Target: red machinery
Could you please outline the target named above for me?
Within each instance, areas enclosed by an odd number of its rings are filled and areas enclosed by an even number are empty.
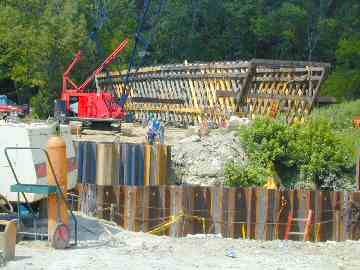
[[[0,95],[0,116],[9,115],[13,113],[14,113],[22,117],[25,116],[27,110],[26,110],[25,106],[20,106],[18,105],[7,97],[6,95]]]
[[[55,115],[59,115],[59,112],[64,114],[67,120],[73,120],[91,123],[97,122],[110,124],[115,122],[119,122],[126,114],[123,108],[118,103],[113,93],[98,89],[95,91],[87,91],[86,89],[99,73],[101,73],[107,65],[111,64],[118,55],[126,46],[128,42],[127,38],[119,44],[119,45],[106,59],[79,87],[70,78],[70,73],[74,67],[80,60],[81,56],[81,52],[77,53],[74,59],[63,75],[63,85],[61,99],[56,101],[55,110]]]

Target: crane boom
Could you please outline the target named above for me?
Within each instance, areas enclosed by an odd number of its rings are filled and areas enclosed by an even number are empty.
[[[78,88],[76,84],[71,80],[69,76],[71,71],[72,71],[75,65],[80,61],[81,57],[81,51],[79,51],[76,55],[75,57],[64,73],[63,76],[63,91],[67,91],[66,90],[68,86],[68,82],[69,83],[76,89]]]
[[[126,46],[128,42],[128,38],[127,38],[123,40],[119,45],[105,60],[80,86],[78,89],[80,91],[84,91],[95,78],[96,76],[97,75],[102,72],[104,68],[112,63],[113,61]]]

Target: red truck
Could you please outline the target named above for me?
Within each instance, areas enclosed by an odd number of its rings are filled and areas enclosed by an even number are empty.
[[[7,116],[11,114],[15,114],[21,117],[24,117],[27,111],[27,110],[26,106],[20,106],[18,105],[7,97],[6,95],[0,95],[0,115],[3,116]]]

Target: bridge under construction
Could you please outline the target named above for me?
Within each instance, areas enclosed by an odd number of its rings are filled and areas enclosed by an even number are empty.
[[[193,123],[198,124],[205,120],[210,120],[218,124],[226,122],[232,114],[253,118],[254,115],[269,115],[274,117],[280,112],[284,113],[288,121],[303,121],[317,103],[326,102],[331,102],[332,100],[321,98],[319,94],[321,85],[326,76],[331,64],[299,61],[288,61],[253,59],[249,61],[216,62],[208,63],[188,63],[146,67],[130,71],[112,72],[110,80],[106,73],[97,75],[97,81],[100,87],[105,88],[114,83],[116,92],[119,97],[123,95],[125,87],[123,83],[124,77],[128,75],[128,82],[129,98],[126,105],[127,112],[133,112],[137,120],[147,119],[150,114],[163,121],[180,122],[189,124]]]

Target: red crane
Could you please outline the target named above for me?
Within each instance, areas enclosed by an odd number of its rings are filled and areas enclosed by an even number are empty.
[[[116,122],[120,122],[121,120],[126,114],[123,107],[119,105],[116,98],[113,93],[109,92],[104,89],[92,90],[87,90],[87,88],[99,73],[103,71],[106,66],[110,65],[113,61],[124,49],[128,42],[127,38],[118,45],[118,46],[105,60],[80,86],[70,79],[70,73],[81,58],[81,52],[79,51],[71,63],[63,74],[63,83],[61,99],[56,102],[55,115],[59,115],[59,112],[64,113],[67,120],[73,120],[90,123],[106,123],[110,124]]]

